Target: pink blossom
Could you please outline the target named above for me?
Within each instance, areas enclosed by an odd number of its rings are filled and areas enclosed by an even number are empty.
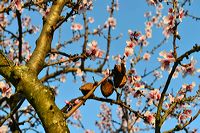
[[[130,41],[126,41],[127,47],[133,48],[139,44],[134,40],[132,41],[128,40]]]
[[[153,114],[152,115],[150,111],[146,111],[144,115],[145,117],[145,121],[150,124],[154,125],[155,123],[155,118]]]
[[[71,103],[67,100],[65,100],[65,104],[69,105]]]
[[[155,0],[146,0],[146,2],[150,5],[154,5],[155,6],[158,2]]]
[[[192,111],[193,110],[189,110],[187,109],[182,112],[184,113],[180,113],[178,119],[179,124],[180,123],[184,123],[187,119],[187,118],[191,118],[192,116],[191,117]]]
[[[89,23],[94,23],[94,18],[93,17],[89,17],[88,20]]]
[[[137,42],[138,37],[141,36],[141,32],[139,31],[133,31],[129,29],[128,32],[129,35],[131,40],[136,40]]]
[[[141,35],[139,38],[139,41],[144,43],[145,40],[146,42],[147,37],[145,35]]]
[[[159,54],[161,56],[163,56],[163,58],[158,58],[158,60],[161,64],[161,70],[169,70],[170,63],[172,63],[176,60],[175,59],[173,56],[172,52],[161,51]]]
[[[165,37],[168,38],[169,38],[172,33],[171,27],[169,26],[164,26],[163,32],[162,32]]]
[[[13,1],[15,8],[21,12],[22,10],[22,4],[21,0],[13,0]]]
[[[35,26],[32,25],[30,28],[30,29],[29,33],[32,34],[38,32],[40,30],[39,27]]]
[[[190,91],[191,92],[196,85],[195,82],[190,83],[192,84],[184,84],[182,85],[182,89],[187,90],[185,91]]]
[[[155,24],[156,23],[158,23],[158,17],[157,16],[153,16],[151,20],[151,22]]]
[[[47,17],[48,13],[50,12],[50,8],[48,8],[44,11],[45,10],[41,8],[39,9],[38,9],[40,13],[43,17]]]
[[[135,75],[134,77],[133,75],[133,80],[136,81],[140,81],[141,80],[141,76]]]
[[[108,4],[107,7],[108,8],[106,8],[108,12],[111,12],[111,8]]]
[[[113,28],[117,27],[116,26],[116,19],[113,17],[109,17],[107,21],[108,25],[112,27]]]
[[[97,41],[93,40],[93,41],[90,42],[92,43],[88,43],[88,45],[92,50],[97,48],[98,44]]]
[[[164,24],[167,24],[172,27],[173,26],[174,26],[175,21],[175,17],[174,16],[170,14],[171,15],[165,16],[164,15],[163,19]]]
[[[146,53],[143,55],[143,59],[148,61],[150,59],[151,55],[148,53]]]
[[[144,17],[148,17],[147,18],[151,16],[153,14],[150,12],[145,12],[144,15]]]
[[[117,63],[120,63],[121,61],[121,55],[119,54],[115,56],[112,56],[112,58],[114,61],[115,59]]]
[[[107,69],[103,71],[102,70],[102,75],[103,73],[104,77],[109,76],[110,72],[110,71],[111,70]]]
[[[152,36],[152,30],[147,28],[145,30],[145,34],[147,38],[151,38]]]
[[[144,84],[143,84],[140,82],[134,82],[133,86],[134,84],[134,89],[137,90],[142,89],[140,88],[144,88]]]
[[[181,100],[185,97],[184,96],[182,93],[180,96],[176,97],[176,100],[180,101]]]
[[[148,44],[148,41],[144,40],[143,42],[142,40],[142,45],[144,46],[148,46],[149,42]]]
[[[194,74],[196,71],[195,65],[197,61],[192,58],[189,64],[185,65],[182,65],[182,68],[183,76],[186,76],[187,74],[194,75]]]
[[[148,22],[145,22],[146,29],[151,29],[153,25],[154,24],[150,21],[146,21]]]
[[[93,8],[93,1],[91,0],[83,0],[82,3],[83,4],[80,4],[78,13],[80,14],[86,11],[87,10],[92,10]]]
[[[164,105],[166,109],[169,109],[170,106],[169,103],[165,102]]]
[[[159,3],[156,8],[158,9],[156,10],[160,10],[164,8],[163,7],[162,3]]]
[[[93,58],[97,57],[100,58],[103,56],[104,51],[103,51],[98,48],[98,44],[97,41],[93,40],[92,42],[88,43],[89,49],[87,48],[86,52],[87,56],[92,56]]]
[[[51,54],[50,57],[51,60],[56,60],[58,56],[58,54],[54,53],[55,54]]]
[[[82,75],[83,77],[83,71],[79,68],[77,68],[76,75],[81,77]]]
[[[78,100],[77,98],[74,102],[75,104],[79,104],[80,102],[79,98]]]
[[[105,51],[99,50],[97,50],[95,55],[96,57],[101,58],[103,56],[104,52]]]
[[[177,78],[179,74],[182,70],[183,69],[179,66],[178,65],[176,69],[175,70],[175,71],[172,76],[173,79]],[[168,72],[170,73],[172,69],[171,67],[170,70]]]
[[[80,30],[84,29],[83,28],[83,26],[81,24],[77,23],[72,23],[71,28],[71,30],[75,31]]]
[[[66,76],[63,74],[61,74],[60,80],[63,84],[66,80]]]
[[[81,65],[81,63],[82,62],[79,61],[75,62],[75,66],[78,67],[82,66]]]
[[[83,0],[82,2],[83,4],[87,4],[88,1],[87,0]]]
[[[2,81],[0,81],[0,89],[2,97],[6,97],[10,98],[11,94],[12,94],[12,90],[10,86],[6,83]]]
[[[180,21],[181,23],[182,21],[182,19],[185,15],[185,13],[182,7],[181,9],[180,7],[178,16]]]
[[[153,89],[155,90],[151,90],[148,97],[151,99],[155,100],[159,100],[161,96],[160,91],[157,89]]]
[[[162,76],[162,72],[160,71],[155,70],[153,73],[153,77],[154,76],[159,79],[160,78],[164,77]]]
[[[133,48],[129,47],[125,47],[125,51],[124,54],[126,57],[134,55],[133,54]]]
[[[111,109],[104,103],[102,103],[100,107],[101,112],[98,114],[98,116],[100,119],[100,120],[96,122],[96,124],[102,132],[106,131],[110,131],[109,129],[111,128],[112,124],[111,119],[112,121]]]
[[[175,100],[175,99],[170,93],[168,97],[170,101],[170,104],[174,102]]]
[[[28,16],[24,17],[22,19],[22,26],[28,28],[28,26],[29,26],[31,22],[31,18]]]

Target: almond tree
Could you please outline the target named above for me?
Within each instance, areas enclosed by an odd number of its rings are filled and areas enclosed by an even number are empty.
[[[87,100],[91,100],[95,102],[101,102],[99,117],[95,124],[101,132],[135,132],[147,130],[148,131],[152,130],[158,133],[162,131],[167,132],[173,132],[183,130],[187,131],[197,132],[197,128],[189,128],[200,113],[199,106],[200,88],[198,82],[199,80],[197,74],[200,70],[197,66],[198,59],[200,48],[199,44],[190,44],[191,48],[183,52],[179,50],[183,47],[180,43],[184,37],[179,33],[179,29],[183,24],[184,20],[190,19],[190,21],[199,23],[200,18],[192,15],[189,10],[193,5],[192,0],[146,0],[146,4],[155,12],[147,12],[143,15],[146,19],[144,32],[132,29],[128,29],[128,36],[123,52],[119,49],[113,56],[111,53],[112,44],[117,42],[123,37],[121,33],[113,34],[113,32],[117,26],[117,20],[114,15],[119,9],[119,5],[118,0],[109,0],[107,8],[108,18],[96,28],[91,28],[90,24],[94,23],[98,18],[88,17],[96,6],[95,1],[89,0],[3,0],[0,4],[0,72],[1,76],[0,87],[1,92],[0,103],[1,120],[0,121],[0,132],[25,132],[31,130],[37,132],[37,126],[42,125],[46,132],[70,132],[68,124],[81,128],[86,132],[94,132],[85,127],[82,121],[79,107],[87,108]],[[59,88],[60,84],[65,82],[69,72],[76,82],[81,81],[83,84],[79,87],[80,95],[70,99],[66,97],[65,106],[59,108],[55,101]],[[157,44],[151,44],[151,39],[155,28],[161,29],[163,34],[164,39]],[[32,24],[32,20],[37,18],[32,16],[39,13],[42,22],[41,27]],[[187,83],[177,82],[176,86],[169,86],[173,79],[178,81],[185,78],[190,77]],[[174,126],[164,130],[163,125],[172,121],[174,122]],[[70,36],[63,32],[69,24],[68,28],[72,33]],[[154,63],[156,64],[150,69],[143,65],[149,64]],[[114,117],[113,110],[117,109],[117,114],[118,118]],[[101,94],[94,93],[99,87]],[[164,45],[169,45],[171,50],[166,49]],[[105,44],[98,43],[100,38]],[[22,126],[27,123],[29,126]],[[164,6],[167,11],[162,8]],[[22,107],[24,103],[26,107]]]

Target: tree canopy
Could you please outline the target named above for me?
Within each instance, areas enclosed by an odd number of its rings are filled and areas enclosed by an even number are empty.
[[[115,0],[99,1],[101,0],[1,0],[0,5],[0,123],[0,133],[15,132],[45,132],[49,133],[80,132],[90,133],[95,132],[154,132],[158,133],[163,132],[169,133],[182,130],[186,132],[198,132],[198,122],[200,112],[199,103],[200,94],[199,75],[200,70],[199,57],[200,46],[199,43],[200,17],[198,17],[200,1],[194,0],[146,0],[141,1]]]

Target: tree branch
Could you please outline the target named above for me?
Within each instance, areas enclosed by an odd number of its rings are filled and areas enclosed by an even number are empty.
[[[64,7],[67,1],[68,2],[70,1],[68,0],[56,0],[58,1],[54,1],[50,11],[48,15],[45,19],[45,23],[44,24],[40,35],[37,41],[36,42],[36,47],[28,63],[27,64],[28,67],[33,70],[36,75],[43,69],[44,63],[45,58],[48,52],[50,52],[51,48],[51,44],[53,37],[54,32],[56,28],[56,26],[59,21],[61,12]]]

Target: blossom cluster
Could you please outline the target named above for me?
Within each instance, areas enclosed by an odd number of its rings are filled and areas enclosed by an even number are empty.
[[[141,122],[141,119],[135,116],[136,115],[132,113],[132,115],[131,113],[128,120],[124,119],[125,117],[122,116],[126,115],[123,111],[122,107],[118,106],[117,111],[117,115],[120,120],[121,120],[123,128],[125,128],[131,132],[132,133],[141,131],[140,130],[140,128],[139,127],[134,125],[134,123],[138,123]]]
[[[179,20],[179,22],[182,22],[183,17],[184,19],[185,13],[183,9],[184,8],[178,8],[178,7],[177,5],[177,9],[169,8],[168,13],[168,15],[163,17],[163,34],[166,35],[164,36],[168,38],[171,34],[174,34],[178,36],[178,32],[176,30],[176,34],[174,30],[174,29],[176,26],[178,22],[177,17]]]
[[[78,13],[80,14],[87,11],[88,10],[92,10],[93,8],[93,1],[91,0],[83,0],[81,4],[79,6]]]
[[[103,55],[104,51],[102,51],[99,47],[98,49],[98,45],[97,41],[94,40],[89,43],[88,44],[88,48],[86,50],[86,55],[93,58],[93,59],[97,58],[101,58]]]
[[[190,62],[188,64],[184,64],[180,66],[177,67],[173,75],[173,78],[177,78],[179,73],[182,72],[183,77],[184,77],[189,74],[190,75],[194,75],[196,71],[197,73],[198,71],[197,67],[196,69],[195,66],[195,65],[197,61],[195,59],[191,58]],[[175,59],[172,51],[168,52],[164,51],[162,51],[158,54],[164,58],[157,58],[158,60],[161,64],[161,70],[164,71],[162,70],[166,70],[170,72],[171,72],[171,69],[170,64],[174,63],[176,61]]]
[[[101,113],[100,111],[100,115],[99,113],[98,116],[100,119],[100,120],[96,122],[96,124],[102,132],[107,131],[111,131],[112,127],[111,129],[112,124],[112,120],[111,109],[105,104],[107,103],[102,103],[100,107]]]

